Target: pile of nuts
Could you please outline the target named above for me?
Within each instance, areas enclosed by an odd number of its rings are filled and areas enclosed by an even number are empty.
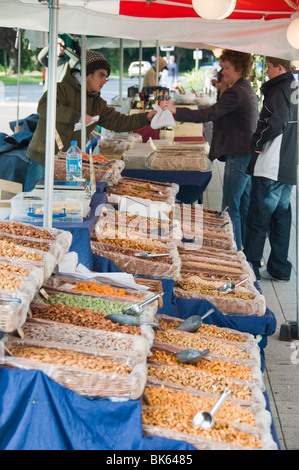
[[[225,442],[250,448],[261,448],[263,444],[261,440],[251,433],[239,430],[234,427],[232,423],[241,423],[252,428],[255,424],[255,418],[254,414],[239,405],[226,401],[217,412],[215,416],[215,424],[210,430],[205,430],[192,424],[192,420],[197,412],[211,410],[215,403],[216,399],[208,397],[196,397],[189,393],[180,391],[175,391],[163,387],[159,388],[149,387],[145,389],[146,395],[151,405],[143,409],[142,417],[145,424],[162,428],[167,428],[173,431],[187,433],[191,435],[209,439],[219,442]]]
[[[22,279],[18,278],[6,271],[0,271],[0,289],[4,289],[17,291],[24,282]]]
[[[211,354],[238,359],[249,359],[249,354],[241,349],[233,345],[226,343],[221,340],[204,337],[181,331],[177,330],[159,330],[161,331],[156,331],[155,340],[163,343],[170,344],[188,349],[190,348],[200,350],[210,349]]]
[[[123,374],[130,374],[133,368],[104,357],[96,356],[89,354],[84,354],[73,351],[53,348],[41,347],[24,347],[12,348],[11,353],[16,357],[32,360],[36,360],[41,362],[54,364],[57,365],[82,367],[82,368],[100,372],[113,372]]]
[[[208,336],[223,339],[227,341],[236,342],[246,342],[246,337],[226,331],[222,328],[218,327],[214,325],[210,325],[203,323],[200,328],[196,331],[204,336]],[[159,322],[159,327],[165,329],[175,329],[179,326],[181,322],[177,321],[168,321],[161,319]]]
[[[220,394],[226,387],[230,387],[232,398],[245,401],[250,401],[251,397],[251,391],[246,385],[238,385],[228,378],[205,373],[197,370],[184,368],[185,367],[166,365],[156,366],[148,367],[148,376],[159,380],[176,384],[186,387],[190,387],[209,393],[213,394],[215,393]]]
[[[87,308],[92,310],[96,312],[99,311],[106,314],[111,313],[122,313],[128,305],[127,303],[123,302],[106,300],[106,299],[99,297],[94,297],[86,295],[74,295],[66,293],[61,292],[49,296],[47,302],[51,304],[56,304],[71,305],[75,307],[83,308]]]
[[[243,364],[239,365],[231,361],[217,360],[210,360],[208,361],[203,359],[195,365],[189,364],[184,364],[184,368],[199,370],[216,375],[217,375],[244,380],[252,380],[252,371],[250,367],[242,365]],[[156,350],[150,357],[150,361],[155,361],[161,363],[177,365],[182,365],[178,360],[175,354],[164,351]]]
[[[28,270],[20,266],[16,265],[12,265],[6,262],[7,261],[4,261],[0,262],[0,271],[6,273],[7,273],[18,276],[24,277],[28,277],[30,273],[29,272]]]
[[[216,297],[230,298],[234,298],[244,300],[254,300],[254,295],[250,293],[245,292],[241,290],[234,290],[229,293],[220,292],[218,289],[217,291],[218,285],[204,281],[204,284],[198,276],[192,276],[187,279],[177,281],[176,285],[186,291],[199,294]]]
[[[43,260],[43,256],[38,254],[39,253],[32,252],[15,245],[11,242],[8,242],[7,240],[0,240],[0,257],[13,258],[20,258],[33,261],[41,261]]]
[[[140,335],[140,327],[138,326],[119,325],[106,318],[105,315],[100,312],[95,312],[91,309],[81,308],[59,304],[53,304],[43,307],[38,307],[31,303],[31,311],[33,318],[38,318],[43,320],[54,321],[61,323],[65,323],[90,328],[136,335]]]
[[[17,235],[25,237],[50,240],[55,240],[55,239],[48,230],[43,230],[38,228],[34,226],[23,224],[19,222],[0,222],[0,232],[8,233],[13,235]]]
[[[0,233],[0,240],[6,240],[10,243],[11,243],[15,245],[27,247],[48,252],[50,251],[51,245],[45,242],[30,241],[30,240],[19,238],[12,238],[8,236],[2,235]]]

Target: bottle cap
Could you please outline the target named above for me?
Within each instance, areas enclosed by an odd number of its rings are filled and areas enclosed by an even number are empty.
[[[76,146],[77,145],[77,141],[75,140],[73,141],[71,141],[71,146]]]

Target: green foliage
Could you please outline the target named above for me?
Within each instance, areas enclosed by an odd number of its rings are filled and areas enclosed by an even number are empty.
[[[183,75],[184,76],[180,78],[180,87],[182,87],[185,89],[189,89],[193,88],[196,92],[203,92],[206,84],[212,79],[213,75],[212,71],[210,70],[203,70],[199,69],[197,72],[194,68],[191,72],[188,72]]]

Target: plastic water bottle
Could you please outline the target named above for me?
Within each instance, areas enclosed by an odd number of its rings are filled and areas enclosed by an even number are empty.
[[[77,178],[81,179],[82,177],[82,152],[77,145],[77,141],[71,141],[71,145],[67,151],[66,158],[66,180],[69,181],[73,181]]]

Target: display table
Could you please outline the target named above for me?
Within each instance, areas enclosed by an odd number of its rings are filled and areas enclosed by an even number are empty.
[[[246,332],[255,336],[260,335],[261,337],[259,344],[261,351],[267,346],[267,337],[274,334],[276,327],[276,319],[274,313],[267,308],[265,314],[261,316],[229,315],[225,315],[215,307],[207,300],[187,299],[178,298],[173,294],[174,281],[166,279],[159,279],[162,283],[164,295],[163,296],[163,307],[158,310],[158,313],[181,318],[187,318],[192,315],[202,315],[207,312],[210,308],[214,308],[214,312],[205,319],[205,323],[209,324],[213,324],[217,326],[235,329],[242,332]],[[112,261],[107,258],[102,257],[98,255],[93,255],[93,270],[96,272],[122,272]],[[260,290],[259,284],[255,283],[256,287]]]
[[[123,177],[128,177],[167,183],[175,183],[179,185],[180,189],[176,197],[181,202],[187,204],[192,204],[198,201],[202,204],[203,194],[210,181],[212,176],[212,172],[178,171],[143,170],[124,169],[122,173]]]
[[[100,398],[90,399],[82,396],[58,384],[42,372],[35,370],[26,371],[0,368],[0,450],[106,450],[110,451],[129,450],[144,450],[191,451],[195,448],[186,442],[157,437],[145,437],[142,433],[142,407],[141,400],[115,401]],[[99,272],[120,272],[117,266],[109,259],[91,254],[89,239],[89,233],[95,221],[97,206],[107,201],[102,185],[98,185],[98,191],[92,199],[92,212],[90,217],[80,224],[59,224],[58,228],[70,230],[74,236],[71,250],[78,252],[79,260],[90,269]],[[231,315],[225,315],[215,308],[213,314],[206,318],[206,323],[250,333],[261,338],[259,344],[261,351],[261,367],[264,371],[264,357],[263,350],[267,343],[267,336],[272,335],[276,327],[276,318],[268,308],[263,317],[254,317]],[[201,315],[213,306],[207,300],[179,299],[173,294],[174,280],[161,279],[164,293],[163,300],[163,307],[158,310],[158,314],[165,314],[186,319],[193,314]],[[274,441],[279,445],[273,421],[271,431]],[[264,393],[268,411],[270,411],[268,395]]]

